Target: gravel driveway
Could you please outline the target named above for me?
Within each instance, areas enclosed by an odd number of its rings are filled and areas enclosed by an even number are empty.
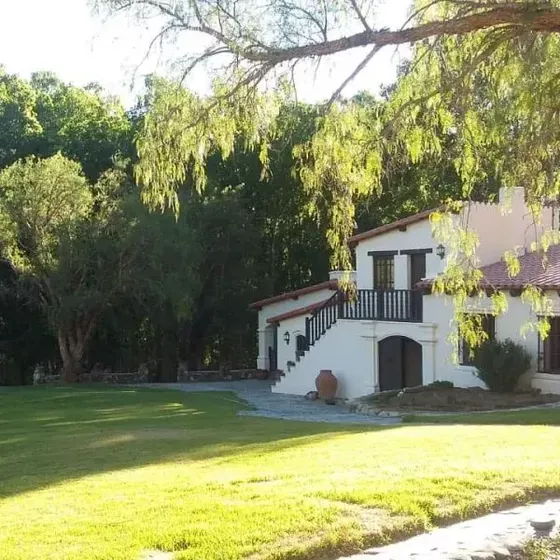
[[[350,412],[341,404],[327,405],[321,401],[307,401],[303,396],[276,394],[271,392],[271,381],[247,380],[243,381],[197,383],[142,384],[142,387],[173,389],[189,392],[222,392],[226,391],[233,392],[252,406],[254,410],[241,411],[239,415],[255,416],[300,421],[357,424],[392,425],[400,423],[400,418],[382,418],[363,415]]]

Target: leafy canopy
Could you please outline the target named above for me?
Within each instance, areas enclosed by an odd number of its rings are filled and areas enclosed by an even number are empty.
[[[127,158],[132,156],[132,135],[134,124],[118,101],[107,95],[98,87],[79,88],[65,83],[49,72],[34,73],[29,81],[9,74],[0,67],[0,167],[4,167],[22,158],[32,155],[46,158],[60,152],[66,157],[80,162],[85,175],[92,182],[96,182],[104,172],[112,167],[116,158]]]
[[[176,206],[176,189],[189,177],[200,187],[204,186],[205,164],[211,146],[230,156],[236,135],[265,155],[275,132],[263,106],[274,106],[279,94],[296,102],[297,80],[311,81],[308,63],[349,51],[364,56],[342,83],[332,85],[312,139],[295,148],[296,171],[312,196],[311,212],[319,216],[318,206],[327,207],[327,235],[335,265],[343,267],[351,263],[345,241],[354,228],[356,196],[379,194],[389,171],[397,165],[425,164],[435,159],[450,158],[462,183],[464,199],[488,182],[508,186],[524,185],[535,219],[542,204],[560,195],[558,164],[560,156],[558,78],[560,11],[559,0],[418,0],[412,4],[410,17],[401,29],[384,29],[375,24],[375,0],[339,0],[335,2],[226,0],[97,0],[96,5],[115,13],[126,12],[140,19],[155,17],[162,25],[154,43],[165,46],[174,39],[205,36],[208,42],[201,53],[186,52],[172,57],[179,81],[187,79],[200,64],[219,76],[211,95],[201,98],[182,92],[176,82],[163,87],[139,136],[138,177],[148,202]],[[371,63],[382,48],[412,43],[412,59],[384,104],[373,109],[341,99],[346,86]],[[444,234],[445,228],[438,229],[456,256],[436,288],[455,295],[457,321],[472,331],[463,319],[464,307],[473,293],[482,297],[476,255],[477,240],[469,232]],[[543,248],[558,240],[558,232],[549,232],[536,244]],[[542,294],[526,293],[535,310],[543,306]],[[504,296],[498,293],[493,298],[495,312],[504,311]],[[518,267],[514,253],[507,255],[512,275]]]
[[[2,253],[18,270],[24,273],[44,275],[56,267],[57,261],[56,253],[60,236],[76,236],[78,224],[92,211],[93,197],[79,165],[58,154],[50,158],[43,160],[31,157],[18,161],[0,172],[0,245]]]

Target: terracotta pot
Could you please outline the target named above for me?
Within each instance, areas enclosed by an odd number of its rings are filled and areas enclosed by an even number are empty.
[[[331,370],[321,370],[319,374],[316,378],[315,383],[318,393],[318,398],[326,400],[331,400],[335,398],[337,387],[337,379],[333,374]]]

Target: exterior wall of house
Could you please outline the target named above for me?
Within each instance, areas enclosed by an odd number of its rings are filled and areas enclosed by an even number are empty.
[[[273,392],[305,395],[308,391],[315,391],[315,380],[321,369],[331,369],[338,380],[337,398],[351,398],[373,392],[375,384],[373,366],[373,341],[371,337],[365,335],[362,323],[358,321],[340,320],[331,327],[302,358],[291,371],[272,388]]]
[[[465,228],[477,234],[480,244],[477,250],[477,256],[481,266],[499,261],[506,251],[517,247],[529,249],[532,243],[546,231],[558,226],[558,219],[551,208],[544,208],[538,224],[534,225],[532,215],[524,200],[524,188],[506,189],[500,189],[499,203],[471,203],[453,218],[458,228]],[[407,226],[405,231],[393,230],[362,241],[355,248],[357,268],[357,289],[373,289],[373,258],[367,252],[374,251],[400,251],[408,249],[424,249],[431,248],[433,252],[426,255],[426,278],[433,278],[444,270],[445,262],[436,255],[436,248],[439,243],[433,236],[430,222],[428,218]],[[409,272],[409,256],[399,254],[394,256],[395,272],[395,289],[410,289]]]
[[[411,249],[426,249],[431,248],[434,252],[426,254],[426,277],[430,278],[435,276],[443,270],[443,262],[435,253],[436,243],[432,235],[429,219],[409,225],[405,231],[393,230],[375,237],[361,241],[355,248],[357,269],[356,273],[358,289],[373,289],[373,257],[367,254],[371,251],[397,251]],[[410,259],[408,255],[395,255],[395,289],[410,289],[409,270]]]
[[[431,322],[437,325],[436,332],[436,343],[434,347],[436,368],[434,380],[444,380],[453,382],[456,386],[463,387],[485,386],[474,374],[474,368],[470,366],[462,366],[454,362],[453,357],[454,349],[449,339],[452,334],[452,330],[456,328],[452,323],[453,315],[453,303],[450,298],[442,296],[426,295],[424,298],[424,320]]]
[[[273,345],[274,328],[271,324],[267,322],[269,318],[277,316],[327,299],[333,295],[334,291],[327,289],[323,289],[311,293],[299,296],[296,300],[292,298],[269,304],[260,309],[258,313],[258,334],[259,352],[257,360],[257,369],[269,370],[268,346]],[[284,342],[281,339],[281,335],[284,331],[279,328],[278,333],[279,340],[277,342],[279,351]],[[280,354],[278,357],[278,365],[280,369],[285,366],[285,362],[280,361]],[[305,317],[302,317],[303,322]]]
[[[379,391],[379,343],[390,336],[403,336],[420,343],[422,347],[422,384],[428,384],[437,380],[449,380],[459,387],[485,386],[476,376],[474,367],[457,364],[453,359],[453,348],[449,339],[452,332],[453,303],[449,297],[425,295],[424,323],[408,323],[381,321],[340,320],[330,328],[290,371],[286,370],[286,376],[273,388],[274,392],[304,395],[315,388],[315,379],[321,369],[331,369],[339,381],[338,398],[354,398]],[[509,338],[523,345],[533,356],[532,368],[522,381],[524,385],[540,389],[544,392],[560,393],[560,375],[537,373],[538,357],[538,335],[535,331],[521,332],[522,327],[535,319],[530,307],[522,302],[521,298],[508,296],[508,311],[496,318],[496,337],[503,340]],[[305,329],[305,316],[283,321],[279,329],[279,364],[288,360],[295,361],[295,337]],[[472,311],[483,313],[492,311],[489,298],[473,303]],[[548,292],[555,314],[560,316],[560,298],[556,292]],[[282,339],[282,332],[290,331],[291,337],[289,348]]]
[[[431,383],[435,378],[436,367],[435,356],[436,326],[424,323],[409,323],[345,320],[339,320],[330,328],[290,371],[286,371],[286,376],[273,387],[273,392],[304,395],[310,391],[315,390],[315,380],[321,369],[331,369],[339,382],[337,394],[337,398],[354,398],[379,391],[378,343],[391,336],[404,336],[422,344],[422,361],[423,383]],[[293,325],[281,324],[280,331]]]
[[[457,227],[464,228],[477,233],[480,243],[476,252],[480,266],[486,265],[499,261],[507,250],[511,250],[517,247],[530,249],[532,243],[544,232],[558,226],[552,208],[544,208],[540,217],[540,223],[535,225],[533,221],[533,217],[524,200],[524,188],[519,187],[510,189],[500,188],[499,203],[471,203],[456,216]]]
[[[278,369],[288,373],[292,367],[287,362],[296,363],[296,343],[298,335],[305,335],[305,319],[311,315],[307,314],[282,321],[278,328]],[[289,345],[284,341],[284,335],[287,331],[290,336]]]
[[[451,299],[441,296],[431,296],[424,296],[424,320],[437,323],[436,335],[437,341],[435,346],[436,380],[450,380],[457,386],[464,387],[477,386],[484,387],[483,383],[476,377],[474,367],[461,365],[452,361],[453,348],[449,339],[452,329],[456,328],[452,323],[453,312]],[[538,363],[538,333],[532,329],[522,334],[521,329],[536,318],[529,305],[522,302],[521,298],[508,296],[508,311],[496,318],[496,338],[501,340],[509,338],[522,345],[529,351],[533,358],[531,369],[522,381],[523,385],[540,389],[544,392],[560,393],[560,375],[541,373],[537,371]],[[485,313],[492,310],[489,298],[473,304],[473,312]],[[555,315],[560,315],[560,298],[556,292],[548,292],[547,295],[552,302]]]

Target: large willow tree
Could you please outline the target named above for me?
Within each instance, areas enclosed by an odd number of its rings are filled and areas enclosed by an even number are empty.
[[[559,71],[560,53],[560,0],[418,0],[410,5],[410,16],[400,29],[385,29],[376,24],[376,0],[97,0],[96,4],[114,13],[127,12],[134,17],[162,23],[151,45],[159,46],[173,58],[176,81],[160,82],[138,141],[139,163],[136,171],[147,201],[156,206],[177,205],[176,190],[189,176],[200,189],[204,187],[206,157],[216,149],[229,156],[238,138],[259,152],[266,174],[267,153],[280,103],[294,98],[301,80],[312,80],[312,72],[300,71],[324,59],[333,59],[345,50],[355,53],[355,64],[341,83],[333,84],[312,140],[296,148],[297,169],[315,204],[310,211],[319,213],[319,205],[328,205],[329,237],[335,266],[348,263],[345,240],[353,231],[355,196],[378,192],[385,173],[396,162],[418,162],[427,158],[447,157],[453,161],[463,183],[464,196],[468,198],[474,187],[492,176],[505,186],[524,185],[530,203],[536,208],[559,195],[560,119]],[[374,68],[379,50],[411,43],[413,58],[387,103],[374,107],[343,101],[345,87],[367,67]],[[461,299],[478,290],[478,275],[462,265],[454,267],[449,283]],[[212,95],[198,96],[181,87],[202,64],[215,76]],[[476,241],[467,235],[454,235],[455,253],[476,266]],[[542,240],[544,246],[555,240],[550,235]],[[192,45],[203,45],[199,52],[193,52]],[[516,260],[510,259],[513,274]]]

